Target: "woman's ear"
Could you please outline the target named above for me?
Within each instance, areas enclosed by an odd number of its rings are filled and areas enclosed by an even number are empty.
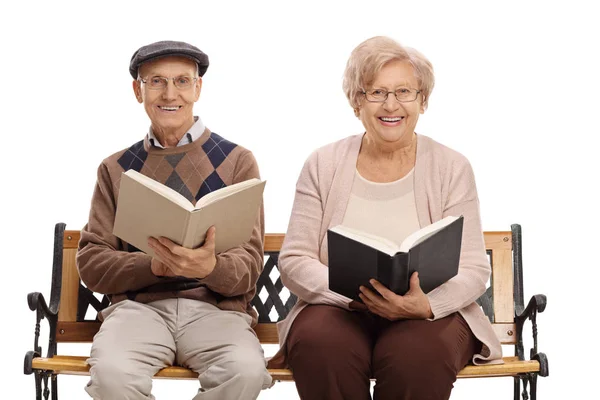
[[[360,113],[362,105],[362,99],[360,96],[356,96],[355,101],[356,101],[356,105],[353,109],[355,116],[360,119]]]
[[[420,114],[424,114],[424,113],[427,108],[427,102],[425,97],[422,97],[422,99],[420,103],[420,107],[419,112]]]

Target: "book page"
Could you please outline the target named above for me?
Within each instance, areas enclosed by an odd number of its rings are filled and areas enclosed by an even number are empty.
[[[459,217],[452,216],[448,216],[434,223],[414,232],[406,238],[405,238],[400,247],[400,251],[404,252],[408,252],[412,247],[420,243],[428,238],[446,226],[457,220]]]
[[[169,199],[180,206],[186,210],[190,211],[194,209],[193,204],[186,198],[182,195],[176,191],[161,183],[134,170],[131,169],[124,173],[124,174],[128,176],[134,180],[156,192],[164,197]]]
[[[248,187],[256,185],[263,181],[257,178],[253,178],[248,180],[230,185],[213,191],[200,198],[196,204],[195,209],[199,209],[212,203],[217,200],[238,192],[247,188]]]
[[[329,230],[376,249],[392,256],[399,251],[398,245],[389,239],[341,225],[337,225]]]
[[[191,212],[178,204],[170,198],[158,192],[154,188],[139,181],[124,173],[121,178],[116,213],[113,228],[113,234],[130,244],[150,255],[155,255],[147,243],[149,237],[166,237],[180,245],[183,241],[185,232]]]
[[[190,248],[195,248],[204,243],[206,233],[210,226],[216,226],[216,237],[215,250],[217,254],[246,242],[250,239],[260,211],[265,182],[263,181],[249,187],[245,190],[220,199],[192,212],[187,234],[183,246]]]

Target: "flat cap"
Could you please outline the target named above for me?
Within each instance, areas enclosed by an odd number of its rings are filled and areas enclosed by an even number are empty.
[[[138,67],[144,63],[159,58],[171,56],[179,56],[188,58],[196,62],[198,66],[199,76],[203,76],[208,68],[209,64],[208,56],[198,48],[185,42],[173,41],[159,41],[139,48],[132,56],[129,69],[133,78],[137,80]]]

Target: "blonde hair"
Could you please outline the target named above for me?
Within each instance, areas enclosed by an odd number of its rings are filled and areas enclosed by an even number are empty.
[[[343,90],[353,109],[358,109],[360,105],[359,99],[364,89],[372,83],[377,75],[385,65],[393,61],[407,61],[412,65],[419,84],[424,108],[426,109],[435,82],[432,64],[427,58],[415,49],[403,46],[391,38],[383,36],[377,36],[366,40],[357,46],[352,52],[347,62],[343,79]]]

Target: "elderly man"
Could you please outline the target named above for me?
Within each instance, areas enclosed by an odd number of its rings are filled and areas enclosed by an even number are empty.
[[[183,248],[165,238],[150,238],[148,243],[157,255],[153,258],[121,240],[112,234],[122,171],[134,169],[176,190],[193,202],[217,188],[260,176],[257,164],[251,152],[209,130],[193,112],[194,103],[199,99],[203,77],[209,64],[207,55],[194,46],[183,42],[163,41],[142,47],[134,53],[130,65],[135,97],[143,106],[152,123],[144,139],[106,158],[100,165],[88,222],[82,231],[77,257],[77,264],[81,278],[90,289],[110,296],[112,305],[101,313],[102,325],[94,339],[89,360],[91,378],[85,390],[95,399],[154,399],[151,393],[152,378],[162,367],[177,364],[198,372],[201,387],[194,400],[231,399],[255,399],[261,390],[271,384],[262,349],[251,327],[256,321],[256,315],[249,303],[255,294],[255,285],[263,266],[264,215],[262,209],[256,222],[251,239],[243,245],[218,254],[214,251],[215,229],[209,229],[205,245],[196,249]]]

